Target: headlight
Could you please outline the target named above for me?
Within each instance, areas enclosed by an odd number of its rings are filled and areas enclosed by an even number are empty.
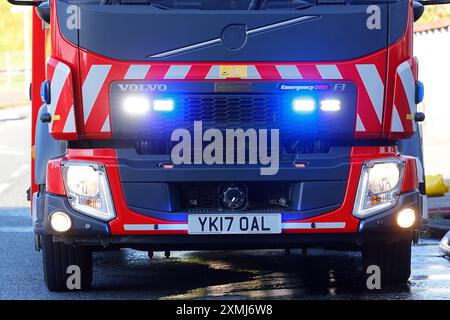
[[[78,162],[63,162],[62,167],[63,177],[66,191],[71,207],[76,210],[87,215],[103,220],[108,221],[115,218],[115,213],[107,176],[104,167],[96,163]]]
[[[402,177],[403,173],[404,163],[401,159],[384,159],[365,162],[362,169],[353,211],[353,215],[359,218],[365,218],[393,207],[397,203],[400,190]]]

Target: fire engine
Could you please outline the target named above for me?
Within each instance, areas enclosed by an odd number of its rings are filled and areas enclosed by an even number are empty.
[[[77,265],[81,271],[81,289],[86,289],[92,284],[92,253],[97,250],[131,248],[148,252],[182,250],[325,248],[329,249],[361,251],[363,266],[378,265],[384,285],[407,282],[411,272],[411,247],[427,218],[420,127],[425,115],[416,108],[423,98],[423,85],[418,79],[418,61],[413,54],[413,23],[424,13],[424,6],[450,2],[446,0],[143,0],[7,0],[13,4],[34,6],[31,100],[32,104],[32,177],[29,193],[36,250],[42,251],[45,283],[50,291],[67,290],[68,268]],[[232,129],[277,131],[277,147],[269,146],[266,151],[277,156],[277,171],[263,175],[259,164],[197,161],[196,152],[204,147],[206,138],[188,154],[186,150],[175,154],[188,161],[174,162],[174,131],[193,132],[200,122],[204,139],[208,131],[218,135]],[[220,149],[233,159],[241,150],[228,150],[228,145]],[[245,147],[244,161],[259,151]]]

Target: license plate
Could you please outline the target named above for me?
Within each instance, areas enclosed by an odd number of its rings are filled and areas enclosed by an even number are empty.
[[[198,214],[190,214],[188,218],[188,233],[191,234],[277,234],[281,233],[281,214],[206,214],[202,215]]]

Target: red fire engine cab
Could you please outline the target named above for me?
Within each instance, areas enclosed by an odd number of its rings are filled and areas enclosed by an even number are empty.
[[[418,61],[413,55],[412,31],[414,21],[422,15],[425,5],[449,1],[371,0],[64,0],[34,1],[8,0],[13,4],[34,5],[33,26],[32,117],[32,177],[30,194],[36,249],[42,251],[45,283],[51,291],[67,290],[68,266],[77,265],[81,271],[81,288],[86,290],[92,284],[92,252],[106,248],[132,248],[151,252],[176,250],[302,248],[316,247],[362,251],[364,265],[380,266],[383,284],[406,282],[410,276],[411,248],[426,213],[419,122],[425,118],[416,108],[423,98],[423,87],[418,78]],[[268,162],[250,163],[248,159],[262,158],[260,144],[257,149],[246,146],[233,151],[225,142],[215,147],[214,162],[202,158],[208,148],[207,143],[228,135],[230,129],[244,134],[243,142],[252,140],[252,134],[270,132],[270,146],[265,146],[275,165],[267,169]],[[193,149],[178,150],[177,138],[189,133],[200,134],[200,142],[183,141]]]

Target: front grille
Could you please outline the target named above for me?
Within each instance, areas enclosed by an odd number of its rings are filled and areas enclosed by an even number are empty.
[[[250,182],[243,185],[247,191],[248,204],[239,211],[266,212],[281,212],[291,210],[291,195],[292,183],[278,182],[265,182],[261,183],[255,182]],[[230,209],[224,207],[221,202],[220,198],[222,187],[231,183],[216,182],[218,183],[181,183],[174,185],[175,193],[179,195],[180,210],[194,213],[204,213],[224,211],[230,211]]]
[[[153,112],[137,117],[132,117],[123,110],[122,102],[128,93],[122,91],[118,85],[111,86],[111,124],[113,138],[130,140],[134,139],[163,140],[169,140],[174,130],[179,128],[186,129],[192,133],[194,128],[194,122],[201,121],[203,131],[212,128],[222,131],[229,129],[268,129],[279,129],[280,139],[285,140],[348,139],[353,137],[356,120],[356,91],[352,84],[348,84],[348,91],[336,93],[330,91],[318,92],[288,92],[280,91],[279,86],[283,83],[262,81],[247,84],[251,91],[241,92],[217,92],[217,83],[209,82],[167,82],[168,91],[163,93],[156,93],[152,96],[174,99],[175,111],[162,113]],[[306,114],[292,112],[292,101],[298,96],[303,96],[312,94],[317,95],[316,99],[331,97],[338,97],[341,101],[342,109],[338,112],[323,112],[318,109],[314,112]]]
[[[185,121],[191,122],[200,120],[217,124],[238,125],[243,127],[247,127],[256,124],[264,124],[275,123],[281,120],[281,112],[284,100],[280,95],[217,95],[187,95],[182,99],[185,112]]]

